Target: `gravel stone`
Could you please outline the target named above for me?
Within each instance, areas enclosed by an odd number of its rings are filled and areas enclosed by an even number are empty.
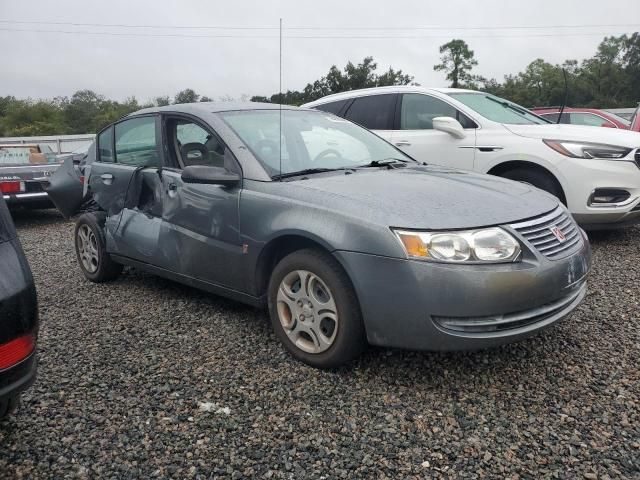
[[[640,478],[640,228],[591,234],[595,262],[586,299],[571,317],[531,339],[493,350],[461,353],[428,353],[372,348],[350,367],[333,372],[316,371],[292,359],[275,340],[264,312],[128,268],[114,283],[97,285],[84,280],[76,263],[72,242],[73,224],[52,211],[16,212],[18,230],[36,279],[41,313],[40,366],[37,382],[24,395],[18,414],[0,424],[0,478],[16,479],[243,478],[280,479],[323,478]]]

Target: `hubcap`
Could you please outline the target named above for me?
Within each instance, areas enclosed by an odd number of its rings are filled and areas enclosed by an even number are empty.
[[[338,317],[336,305],[330,290],[318,276],[306,270],[295,270],[286,275],[280,284],[277,295],[277,310],[280,322],[290,340],[303,351],[314,354],[323,352],[330,348],[335,340],[338,328]]]
[[[79,257],[83,267],[90,273],[94,273],[97,271],[99,264],[99,258],[97,240],[94,233],[88,225],[84,224],[78,229],[77,238],[77,246]]]

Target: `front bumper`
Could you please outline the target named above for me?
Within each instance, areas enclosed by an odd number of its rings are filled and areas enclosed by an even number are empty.
[[[419,350],[460,350],[479,349],[512,342],[527,337],[565,317],[580,303],[586,292],[586,279],[591,263],[590,247],[585,237],[580,248],[570,256],[559,260],[550,260],[533,251],[520,262],[507,264],[481,265],[456,265],[408,260],[342,251],[334,252],[352,280],[359,299],[368,339],[371,344]]]
[[[589,230],[622,227],[640,223],[640,166],[633,161],[567,159],[557,166],[565,178],[563,185],[567,199],[567,205],[575,220],[584,228]],[[590,204],[590,197],[598,189],[613,189],[626,190],[630,195],[629,199],[619,204],[597,205]]]

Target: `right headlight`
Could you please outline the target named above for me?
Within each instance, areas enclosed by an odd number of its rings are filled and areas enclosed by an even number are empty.
[[[393,229],[393,231],[402,244],[408,257],[416,259],[453,263],[497,263],[513,261],[517,260],[521,251],[518,241],[502,228],[493,227],[483,229],[448,232],[434,232]]]
[[[623,159],[634,149],[630,148],[612,145],[594,143],[545,139],[543,142],[548,146],[557,152],[563,155],[574,158],[597,159]]]

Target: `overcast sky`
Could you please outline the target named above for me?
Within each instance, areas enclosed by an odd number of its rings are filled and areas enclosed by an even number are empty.
[[[2,57],[0,96],[35,97],[69,96],[78,89],[90,89],[118,100],[134,94],[141,102],[159,95],[171,95],[187,87],[216,99],[222,96],[269,95],[278,91],[278,22],[282,16],[285,28],[283,44],[283,89],[298,89],[325,74],[333,63],[341,68],[350,60],[357,62],[370,54],[384,70],[390,66],[415,76],[416,81],[425,86],[445,86],[444,74],[432,71],[439,58],[438,46],[453,38],[464,38],[475,52],[479,64],[473,72],[501,80],[505,74],[519,72],[531,61],[539,57],[554,63],[591,56],[604,36],[640,30],[640,0],[553,0],[515,1],[483,0],[470,1],[308,0],[271,1],[259,0],[113,0],[98,2],[87,0],[0,0],[0,50]],[[321,37],[357,36],[362,38],[287,38],[292,36]],[[596,25],[583,28],[557,28],[569,25]],[[141,28],[104,25],[158,26]],[[184,27],[232,27],[231,29]],[[255,36],[251,38],[228,38],[239,36]]]

